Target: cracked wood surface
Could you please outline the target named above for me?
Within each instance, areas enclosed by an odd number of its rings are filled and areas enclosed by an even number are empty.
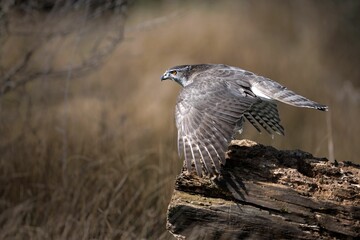
[[[200,178],[194,173],[189,174],[185,170],[177,177],[175,188],[168,210],[167,229],[176,237],[180,239],[345,239],[360,239],[360,166],[349,162],[330,163],[327,159],[314,157],[310,154],[299,150],[289,151],[281,151],[269,146],[265,146],[246,140],[235,140],[229,147],[227,162],[221,177],[216,179]]]

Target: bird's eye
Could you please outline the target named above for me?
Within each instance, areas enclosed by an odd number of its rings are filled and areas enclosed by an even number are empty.
[[[175,75],[177,75],[177,71],[175,70],[174,70],[170,72],[170,74]]]

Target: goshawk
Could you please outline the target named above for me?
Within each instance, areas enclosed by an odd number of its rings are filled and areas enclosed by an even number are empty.
[[[178,133],[178,148],[179,156],[184,155],[187,169],[190,173],[193,163],[198,175],[206,174],[215,175],[220,174],[221,164],[225,165],[225,152],[235,132],[242,130],[243,123],[246,119],[259,131],[263,128],[270,134],[276,133],[282,135],[284,134],[284,129],[281,125],[275,100],[298,107],[304,107],[327,111],[328,107],[310,100],[297,94],[276,82],[267,78],[239,68],[220,64],[199,64],[197,65],[181,65],[169,69],[162,75],[161,80],[171,79],[180,84],[183,88],[178,97],[175,116]]]

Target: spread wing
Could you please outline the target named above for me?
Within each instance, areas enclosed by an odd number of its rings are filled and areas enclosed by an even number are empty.
[[[233,135],[235,130],[241,130],[244,119],[246,119],[259,131],[263,128],[270,134],[276,133],[283,135],[285,130],[281,125],[276,103],[273,101],[275,100],[295,106],[313,108],[326,111],[328,107],[312,101],[295,93],[281,85],[269,79],[257,75],[239,68],[219,64],[217,65],[208,65],[197,67],[202,70],[193,74],[179,96],[176,108],[176,122],[178,130],[178,146],[179,154],[184,154],[186,166],[190,172],[193,163],[199,176],[201,176],[203,171],[207,173],[214,174],[214,172],[220,172],[220,165],[225,163],[225,152],[228,144]]]
[[[308,99],[290,90],[278,83],[270,79],[260,76],[248,71],[238,68],[225,65],[216,65],[216,67],[209,69],[208,73],[215,77],[225,78],[229,81],[234,81],[242,85],[250,86],[252,92],[259,97],[265,98],[268,100],[276,100],[293,106],[300,107],[312,108],[324,111],[328,111],[328,107]]]
[[[179,154],[184,154],[186,166],[190,172],[194,163],[197,174],[201,177],[203,171],[207,173],[214,174],[215,171],[220,173],[220,165],[225,163],[225,154],[228,144],[232,137],[235,129],[241,128],[244,114],[255,103],[260,99],[252,96],[248,96],[224,81],[204,79],[204,81],[197,81],[183,89],[179,96],[176,108],[176,123],[178,130],[178,146]]]
[[[308,99],[290,90],[278,83],[270,79],[259,76],[251,80],[252,86],[252,90],[257,92],[263,96],[275,100],[294,106],[299,107],[311,108],[323,111],[327,111],[328,107]]]
[[[205,76],[212,76],[212,78],[217,80],[221,79],[225,80],[227,84],[229,84],[231,89],[236,90],[235,95],[242,94],[248,97],[257,97],[257,100],[251,107],[244,115],[245,119],[246,119],[261,133],[261,127],[265,129],[268,133],[272,135],[276,133],[280,135],[284,135],[284,130],[283,126],[281,126],[279,114],[277,108],[277,104],[269,98],[266,99],[262,98],[253,92],[252,88],[255,81],[256,82],[263,81],[264,78],[253,73],[242,69],[225,65],[215,65],[215,67],[211,68],[206,72]],[[272,82],[274,81],[268,80]]]

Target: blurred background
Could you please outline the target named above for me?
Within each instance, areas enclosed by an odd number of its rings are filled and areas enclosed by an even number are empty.
[[[271,137],[265,133],[259,134],[247,123],[242,137],[281,149],[302,149],[316,156],[360,163],[360,66],[360,2],[348,0],[308,1],[297,0],[291,1],[244,0],[238,1],[99,1],[91,0],[33,1],[1,1],[0,6],[0,239],[173,239],[165,228],[167,207],[173,190],[175,177],[181,171],[182,161],[177,154],[174,109],[180,86],[170,81],[160,83],[160,77],[166,69],[175,65],[202,63],[222,63],[239,67],[270,78],[311,99],[329,106],[329,113],[278,105],[286,136]]]

